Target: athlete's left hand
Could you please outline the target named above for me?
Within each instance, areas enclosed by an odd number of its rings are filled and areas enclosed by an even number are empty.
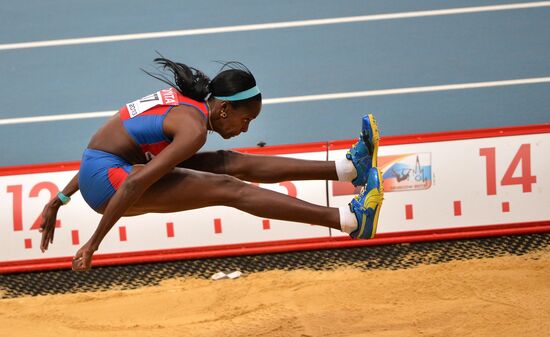
[[[95,250],[89,242],[82,246],[78,251],[73,259],[72,264],[72,271],[88,271],[91,267],[93,253],[98,249],[96,247]]]
[[[58,211],[61,204],[55,198],[46,204],[41,215],[42,221],[40,226],[39,231],[42,235],[40,248],[43,254],[47,250],[50,243],[53,243],[56,221]]]

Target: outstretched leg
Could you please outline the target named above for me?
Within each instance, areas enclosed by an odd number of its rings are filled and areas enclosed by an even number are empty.
[[[220,174],[227,174],[246,181],[265,183],[270,183],[293,180],[331,180],[350,181],[356,186],[362,186],[366,184],[370,167],[377,167],[377,155],[379,136],[377,125],[372,115],[368,115],[363,118],[361,135],[358,141],[345,156],[335,161],[319,161],[273,156],[244,154],[231,151],[223,151],[199,153],[179,165],[180,167]]]
[[[258,187],[244,182],[230,175],[215,174],[187,169],[177,168],[150,187],[136,203],[127,211],[126,215],[135,215],[147,213],[160,213],[181,211],[217,205],[230,206],[260,217],[298,222],[318,225],[341,230],[339,208],[325,207],[313,204],[276,192]],[[140,166],[135,166],[133,170],[139,170]]]
[[[179,165],[180,167],[220,174],[227,174],[246,181],[262,183],[272,183],[293,180],[338,180],[335,162],[331,161],[325,161],[307,160],[276,156],[245,154],[232,151],[221,150],[214,152],[205,152],[197,154]]]

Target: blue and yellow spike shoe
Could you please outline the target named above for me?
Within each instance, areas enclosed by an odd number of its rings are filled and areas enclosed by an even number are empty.
[[[367,183],[363,188],[359,195],[354,198],[349,205],[351,210],[355,215],[358,223],[358,228],[349,235],[355,239],[367,239],[371,238],[375,235],[380,211],[383,199],[383,184],[382,175],[379,169],[375,167],[369,169]]]
[[[379,138],[378,126],[372,114],[368,114],[362,118],[362,131],[358,140],[346,154],[346,158],[352,161],[357,171],[357,177],[351,182],[355,186],[366,185],[369,173],[371,167],[377,167],[377,157]]]

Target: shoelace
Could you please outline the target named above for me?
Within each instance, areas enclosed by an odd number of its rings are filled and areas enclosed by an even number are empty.
[[[360,136],[359,141],[358,141],[354,144],[352,146],[350,150],[355,149],[355,147],[360,143],[358,142],[362,141],[362,137],[361,139],[362,134],[360,134]]]
[[[365,188],[363,187],[362,186],[360,193],[353,198],[358,202],[359,202],[360,197],[363,193]]]
[[[359,202],[360,196],[364,193],[365,189],[364,185],[361,189],[359,194],[354,197],[355,200]],[[382,183],[378,189],[379,194],[383,194],[383,186]],[[382,196],[380,199],[380,200],[384,200],[385,198]]]

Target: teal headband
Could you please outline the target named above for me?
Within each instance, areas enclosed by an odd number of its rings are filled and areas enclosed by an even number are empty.
[[[243,91],[242,91],[230,96],[214,96],[216,99],[228,101],[238,101],[248,99],[257,95],[261,93],[258,87],[256,86],[255,86],[247,90]]]

